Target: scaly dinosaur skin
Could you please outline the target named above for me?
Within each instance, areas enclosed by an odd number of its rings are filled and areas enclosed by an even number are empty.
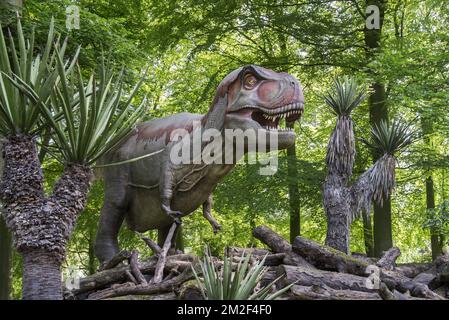
[[[169,157],[171,149],[179,142],[170,140],[171,134],[174,130],[184,128],[191,132],[193,121],[200,121],[202,129],[214,128],[221,132],[225,129],[261,130],[268,140],[273,135],[277,136],[279,150],[286,148],[294,143],[295,135],[293,131],[277,129],[280,118],[285,117],[288,122],[298,120],[303,112],[304,99],[301,86],[294,77],[286,73],[278,73],[258,66],[250,65],[235,70],[223,79],[217,89],[211,108],[206,115],[182,113],[140,124],[115,150],[103,159],[106,164],[134,158],[163,149],[161,153],[128,164],[107,167],[102,174],[105,180],[105,199],[101,214],[95,247],[95,252],[101,263],[107,261],[119,251],[117,239],[118,232],[125,218],[130,229],[141,233],[151,229],[158,229],[159,239],[163,239],[173,221],[196,210],[199,206],[203,205],[203,215],[212,225],[214,232],[221,228],[211,215],[212,193],[218,182],[232,169],[235,164],[173,164]]]

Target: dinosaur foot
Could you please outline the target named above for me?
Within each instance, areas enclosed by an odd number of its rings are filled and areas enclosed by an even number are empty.
[[[122,263],[124,261],[129,259],[131,255],[131,253],[126,250],[121,250],[113,256],[113,257],[106,261],[102,262],[98,270],[99,271],[101,271],[111,269]]]

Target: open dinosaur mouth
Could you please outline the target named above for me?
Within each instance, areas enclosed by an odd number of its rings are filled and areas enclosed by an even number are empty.
[[[284,118],[286,119],[286,122],[294,122],[300,118],[304,111],[304,104],[301,102],[295,102],[283,106],[272,109],[270,109],[258,106],[247,106],[243,108],[236,112],[240,115],[245,117],[250,118],[255,121],[262,127],[267,130],[286,131],[291,131],[291,128],[283,128],[279,127],[280,120]]]

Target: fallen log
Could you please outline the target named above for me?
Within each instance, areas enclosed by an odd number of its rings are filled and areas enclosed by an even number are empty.
[[[163,281],[158,283],[144,284],[135,285],[134,283],[129,282],[121,284],[114,285],[109,288],[91,293],[87,298],[89,300],[99,300],[122,296],[131,295],[151,295],[164,293],[173,291],[185,282],[194,279],[194,276],[190,269],[185,269],[182,273],[175,277],[169,280]]]
[[[80,288],[73,290],[73,294],[76,295],[86,292],[102,288],[111,284],[124,282],[128,279],[126,275],[126,270],[130,270],[130,266],[126,265],[122,266],[119,266],[115,268],[102,271],[80,279]],[[191,263],[196,259],[194,256],[186,254],[177,255],[169,256],[168,255],[165,267],[166,272],[170,272],[173,268],[178,268],[179,273],[186,269],[190,268]],[[139,269],[144,274],[153,274],[157,263],[157,256],[152,256],[140,265]]]
[[[356,252],[352,252],[354,253],[351,253],[351,257],[352,257],[359,260],[364,262],[370,265],[372,264],[376,264],[378,260],[378,259],[373,257],[369,257],[365,254]]]
[[[382,256],[378,261],[376,264],[379,267],[386,270],[394,270],[395,268],[395,264],[397,259],[400,255],[401,254],[400,249],[396,247],[393,247],[388,250],[384,252]]]
[[[271,253],[270,251],[266,249],[253,247],[249,248],[233,247],[231,246],[226,248],[226,254],[230,255],[241,256],[245,255],[250,254],[254,256],[263,256]]]
[[[435,267],[432,267],[432,268],[423,272],[419,274],[415,277],[414,276],[413,281],[427,285],[430,289],[435,289],[441,285],[440,281],[439,281],[437,272]]]
[[[139,232],[135,232],[146,244],[152,251],[153,253],[157,255],[160,254],[161,249],[159,245],[150,238],[146,237],[140,233]]]
[[[295,299],[302,300],[382,300],[379,294],[375,292],[368,292],[348,290],[337,290],[324,285],[303,286],[299,285],[294,285],[291,289],[291,294]]]
[[[292,251],[292,247],[289,242],[276,233],[272,230],[266,226],[257,226],[253,231],[253,235],[258,239],[264,243],[275,253],[286,253],[282,263],[289,265],[303,266],[303,267],[311,269],[315,269],[313,265],[306,261],[303,257],[296,253]]]
[[[406,277],[400,273],[393,271],[381,270],[380,275],[380,280],[386,284],[391,291],[395,289],[402,293],[409,292],[412,296],[417,297],[429,299],[439,300],[443,300],[444,298],[431,290],[429,288],[426,284],[418,282]]]
[[[367,268],[369,264],[330,247],[318,243],[312,240],[299,236],[295,238],[295,239],[292,245],[292,250],[299,254],[312,264],[319,269],[331,271],[336,271],[344,273],[348,273],[361,276],[367,276]]]
[[[303,286],[317,286],[324,285],[336,290],[350,290],[368,292],[376,292],[367,285],[367,280],[368,278],[350,274],[330,271],[316,270],[312,270],[304,267],[285,265],[278,266],[277,276],[285,275],[280,281],[285,286],[294,283]]]
[[[428,270],[432,268],[433,264],[431,263],[406,263],[402,264],[397,264],[395,270],[396,271],[400,273],[409,278],[414,278],[419,274]]]
[[[436,259],[434,263],[438,276],[438,280],[442,283],[449,284],[449,253],[445,253],[445,254],[440,256]]]

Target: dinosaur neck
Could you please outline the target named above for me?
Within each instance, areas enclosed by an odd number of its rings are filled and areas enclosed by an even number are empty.
[[[209,111],[204,117],[202,122],[203,129],[208,129],[213,128],[222,131],[223,128],[227,110],[227,95],[223,96],[224,97],[219,97],[212,107],[211,107]]]

